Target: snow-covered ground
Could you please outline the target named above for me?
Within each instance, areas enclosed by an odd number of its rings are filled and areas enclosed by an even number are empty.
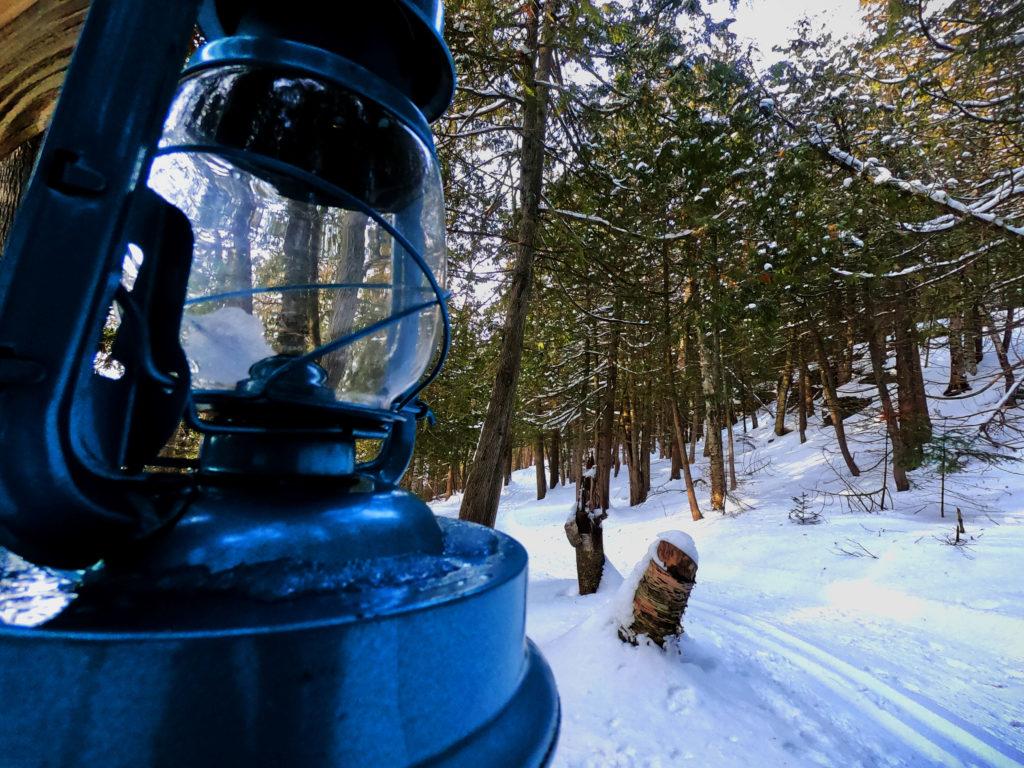
[[[855,512],[829,494],[845,490],[833,432],[815,419],[802,446],[796,432],[777,439],[768,424],[736,435],[740,486],[725,515],[709,512],[707,484],[697,484],[706,520],[691,522],[680,480],[670,482],[668,461],[652,462],[652,494],[646,503],[629,508],[626,470],[612,482],[613,507],[605,524],[606,574],[598,595],[578,596],[573,553],[562,526],[574,503],[573,487],[558,487],[536,502],[534,469],[516,471],[501,500],[497,527],[522,541],[530,555],[528,631],[553,667],[562,699],[563,725],[555,766],[947,766],[1024,766],[1024,475],[1024,465],[976,466],[949,479],[949,509],[962,508],[970,546],[956,549],[941,540],[953,531],[954,517],[939,518],[937,476],[922,469],[911,474],[915,489],[895,496],[895,511]],[[698,581],[684,619],[685,636],[674,650],[624,645],[616,636],[617,591],[659,533],[679,529],[693,536],[701,552]],[[874,408],[846,421],[852,448],[864,473],[857,486],[866,490],[880,485],[883,429]],[[997,384],[966,401],[932,401],[936,433],[966,424],[961,415],[998,404],[1003,388]],[[819,525],[796,525],[787,519],[793,497],[805,491],[824,517]],[[934,351],[925,374],[931,394],[941,394],[947,368]],[[998,373],[990,349],[974,383],[976,393]],[[439,514],[456,515],[459,497],[433,504]],[[843,392],[873,394],[872,388],[852,383]],[[706,469],[699,457],[696,477]]]

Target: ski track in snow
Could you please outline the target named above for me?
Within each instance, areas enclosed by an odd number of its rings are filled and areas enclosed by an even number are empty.
[[[840,658],[821,646],[802,639],[767,621],[747,617],[719,605],[692,598],[688,620],[698,625],[707,622],[742,641],[737,647],[766,649],[788,662],[846,700],[923,755],[941,765],[956,766],[993,766],[998,768],[1024,766],[1024,755],[1008,745],[1003,745],[974,728],[933,701],[914,693],[900,690]]]
[[[610,516],[605,524],[606,572],[599,594],[582,597],[576,592],[575,565],[561,525],[574,505],[573,487],[556,487],[538,502],[533,467],[516,472],[501,496],[497,527],[522,541],[530,556],[527,628],[553,666],[563,703],[563,730],[553,768],[665,768],[691,764],[718,768],[829,767],[1024,766],[1024,476],[1019,465],[1008,470],[976,468],[948,480],[947,518],[938,516],[936,474],[923,469],[912,473],[913,491],[893,495],[884,513],[849,512],[831,496],[820,525],[796,526],[787,519],[792,497],[804,492],[820,500],[845,489],[829,462],[842,473],[832,431],[813,416],[803,445],[795,432],[780,438],[772,434],[772,419],[765,414],[758,430],[737,428],[738,501],[727,517],[708,512],[708,486],[701,481],[696,488],[706,520],[690,521],[681,481],[669,481],[669,462],[652,458],[652,493],[645,503],[629,508],[627,471],[612,480]],[[677,653],[621,644],[615,634],[622,578],[639,563],[660,531],[681,529],[696,540],[701,566]],[[931,414],[937,431],[967,428],[1001,400],[1001,386],[984,387],[1001,373],[988,345],[973,384],[977,395],[959,401],[933,400]],[[847,434],[863,474],[854,485],[865,490],[879,487],[883,433],[876,405],[847,420]],[[949,370],[945,350],[933,350],[924,370],[929,394],[941,394]],[[962,506],[971,545],[965,552],[943,545],[955,506]],[[433,505],[439,514],[457,515],[459,497]],[[840,393],[873,396],[873,388],[853,381]],[[699,457],[693,475],[706,477],[706,461]],[[842,551],[864,546],[860,558]]]

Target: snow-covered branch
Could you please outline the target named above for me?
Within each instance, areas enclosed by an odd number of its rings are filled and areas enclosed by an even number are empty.
[[[901,225],[905,230],[925,233],[948,229],[956,224],[955,216],[970,218],[1000,229],[1019,237],[1024,237],[1024,226],[1017,226],[989,211],[993,207],[1012,195],[1024,193],[1024,167],[1014,169],[1011,178],[996,190],[970,205],[953,197],[943,189],[914,180],[910,182],[893,175],[890,170],[874,161],[864,161],[832,144],[816,130],[809,140],[810,145],[820,150],[832,161],[848,168],[869,179],[876,185],[888,185],[908,194],[928,199],[954,212],[920,225]]]
[[[553,213],[566,218],[604,227],[612,231],[638,239],[664,242],[684,239],[693,235],[693,230],[687,229],[679,232],[650,237],[615,225],[605,218],[574,211],[553,208],[542,203],[541,210],[549,213]]]

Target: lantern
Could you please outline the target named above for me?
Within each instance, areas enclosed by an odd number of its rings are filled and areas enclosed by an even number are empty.
[[[345,25],[312,0],[148,3],[94,0],[37,167],[0,269],[0,413],[6,458],[0,465],[0,542],[35,563],[87,570],[71,605],[39,627],[0,627],[0,688],[6,692],[0,754],[26,765],[75,764],[132,765],[543,765],[557,734],[558,704],[550,671],[524,635],[526,553],[514,540],[486,528],[435,518],[423,502],[396,486],[411,458],[417,420],[430,414],[417,396],[438,372],[447,350],[443,198],[429,122],[444,112],[455,86],[438,0],[404,0],[347,8]],[[183,422],[202,437],[197,460],[162,451]],[[197,18],[209,40],[180,72],[180,60]]]

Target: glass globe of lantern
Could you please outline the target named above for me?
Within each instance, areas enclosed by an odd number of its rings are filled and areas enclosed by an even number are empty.
[[[190,366],[193,390],[199,393],[243,393],[261,390],[252,381],[291,361],[313,366],[317,399],[372,409],[390,409],[414,394],[436,351],[443,324],[440,290],[445,274],[444,208],[440,175],[428,128],[416,109],[388,109],[376,99],[320,75],[245,62],[200,68],[181,81],[149,179],[149,186],[186,214],[193,228],[194,248],[180,337]],[[310,387],[258,392],[279,399],[309,399]]]

